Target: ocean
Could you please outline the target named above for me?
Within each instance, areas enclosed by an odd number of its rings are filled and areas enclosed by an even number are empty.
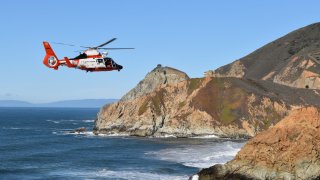
[[[224,163],[232,159],[244,144],[244,140],[236,140],[220,139],[215,137],[183,138],[166,137],[162,138],[149,138],[118,136],[95,136],[92,132],[92,128],[94,124],[94,120],[99,109],[81,108],[0,108],[0,179],[152,179],[187,179],[202,168],[208,167],[217,163]],[[74,134],[69,132],[78,127],[86,127],[88,132],[80,134]]]

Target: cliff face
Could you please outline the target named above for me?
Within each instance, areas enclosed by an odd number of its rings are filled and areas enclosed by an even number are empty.
[[[310,105],[320,107],[320,81],[319,77],[320,67],[320,24],[314,24],[295,31],[259,49],[245,57],[221,68],[207,73],[205,78],[189,78],[187,74],[172,68],[159,66],[153,70],[134,88],[122,97],[121,101],[104,107],[100,110],[94,129],[94,133],[112,134],[116,133],[140,136],[159,136],[172,135],[183,137],[212,134],[224,137],[252,137],[257,133],[274,125],[292,110]]]
[[[320,179],[320,108],[309,107],[295,110],[291,112],[275,126],[265,131],[260,133],[246,144],[232,161],[229,162],[225,165],[217,165],[203,170],[198,173],[200,179],[240,179],[238,178],[247,179]]]
[[[172,84],[176,84],[182,81],[188,80],[189,78],[187,74],[178,70],[168,67],[162,67],[161,65],[157,65],[159,66],[146,75],[146,77],[141,81],[139,83],[136,87],[131,90],[121,98],[121,101],[133,100],[137,98],[153,91],[159,86],[161,85]]]
[[[180,137],[184,137],[213,134],[222,137],[252,137],[258,132],[265,129],[275,124],[291,110],[297,107],[304,106],[306,103],[314,105],[320,105],[319,92],[305,89],[301,89],[297,90],[269,82],[249,80],[234,78],[199,78],[189,79],[185,73],[168,67],[157,67],[147,75],[145,79],[139,83],[136,87],[123,97],[121,101],[102,108],[95,124],[94,132],[106,134],[125,134],[139,136],[161,136],[172,135]]]
[[[294,31],[264,46],[250,54],[232,63],[219,68],[213,71],[208,71],[206,74],[211,77],[234,77],[259,80],[265,80],[280,84],[298,88],[303,88],[320,89],[320,23],[316,23]]]

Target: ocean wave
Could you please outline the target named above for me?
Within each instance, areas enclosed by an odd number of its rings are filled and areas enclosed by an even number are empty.
[[[61,135],[80,135],[90,137],[125,137],[130,135],[128,134],[119,134],[115,133],[111,134],[94,134],[93,131],[77,132],[71,132],[75,130],[64,130],[62,131],[55,131],[51,132],[54,134]]]
[[[52,175],[57,176],[55,175],[72,177],[77,178],[75,177],[85,178],[92,178],[121,179],[136,180],[136,179],[140,180],[144,179],[161,180],[166,180],[168,179],[173,180],[177,180],[188,179],[188,176],[163,174],[147,172],[141,172],[138,170],[130,169],[126,170],[116,171],[105,169],[101,169],[103,170],[93,171],[65,171],[51,172],[50,175]]]
[[[121,133],[122,134],[114,133],[112,134],[99,134],[96,136],[107,137],[120,137],[129,136],[129,134],[125,134]]]
[[[24,128],[12,127],[2,127],[2,129],[13,130],[19,130]]]
[[[186,166],[200,168],[205,168],[211,166],[215,164],[225,163],[233,158],[236,154],[241,148],[245,144],[242,142],[225,141],[227,142],[218,142],[220,143],[215,142],[214,144],[198,145],[181,146],[179,147],[169,148],[157,151],[149,152],[145,153],[151,157],[162,160],[180,163]]]
[[[111,177],[117,179],[123,178],[126,179],[149,179],[168,180],[168,179],[175,180],[186,179],[189,177],[185,176],[172,175],[153,173],[146,172],[132,171],[133,170],[126,171],[113,171],[104,169],[102,170],[97,172],[97,177]]]
[[[93,132],[92,131],[80,132],[76,132],[66,131],[68,132],[64,131],[64,134],[67,135],[80,135],[91,136],[95,136]]]
[[[199,175],[196,174],[192,176],[191,179],[192,180],[199,180]]]
[[[96,120],[88,119],[84,120],[80,120],[68,119],[70,120],[66,119],[54,120],[49,119],[45,121],[50,122],[57,124],[65,122],[71,122],[73,124],[78,124],[79,122],[88,123],[92,123]]]
[[[57,120],[46,120],[47,122],[51,122],[57,124],[59,124],[61,122]]]
[[[32,128],[20,127],[22,128],[18,127],[2,127],[2,129],[9,130],[34,130]]]
[[[95,120],[82,120],[82,122],[90,123],[95,122]]]
[[[203,135],[201,136],[195,136],[190,138],[194,138],[205,139],[216,138],[221,138],[215,135]]]
[[[220,138],[219,136],[213,135],[201,135],[197,136],[192,136],[188,138],[193,138],[198,139],[196,138],[201,139],[226,139],[224,138]],[[177,136],[170,134],[166,134],[164,135],[158,135],[150,136],[147,138],[178,138]]]
[[[177,136],[168,134],[163,135],[150,136],[147,138],[177,138]]]

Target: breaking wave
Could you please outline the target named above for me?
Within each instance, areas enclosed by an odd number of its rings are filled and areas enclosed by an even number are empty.
[[[92,123],[96,120],[82,120],[82,122],[91,123]]]
[[[46,120],[47,122],[51,122],[57,124],[58,124],[62,121],[56,120]]]
[[[50,173],[50,175],[59,176],[75,177],[80,178],[78,177],[85,178],[94,178],[115,179],[121,179],[136,180],[136,179],[140,180],[144,179],[161,180],[169,180],[167,179],[173,180],[177,180],[188,179],[188,176],[171,175],[165,174],[146,172],[141,172],[138,170],[129,169],[127,170],[116,171],[105,169],[101,169],[103,170],[93,171],[59,171]]]
[[[225,163],[233,158],[236,154],[241,148],[244,144],[244,142],[225,141],[220,143],[205,145],[195,145],[183,146],[172,148],[163,149],[158,151],[148,152],[146,154],[152,157],[162,160],[180,163],[186,166],[200,168],[205,168],[211,166],[215,164]]]

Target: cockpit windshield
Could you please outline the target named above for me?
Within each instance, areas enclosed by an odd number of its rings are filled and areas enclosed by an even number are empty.
[[[104,60],[106,67],[112,67],[114,63],[112,59],[113,58],[105,57]]]

